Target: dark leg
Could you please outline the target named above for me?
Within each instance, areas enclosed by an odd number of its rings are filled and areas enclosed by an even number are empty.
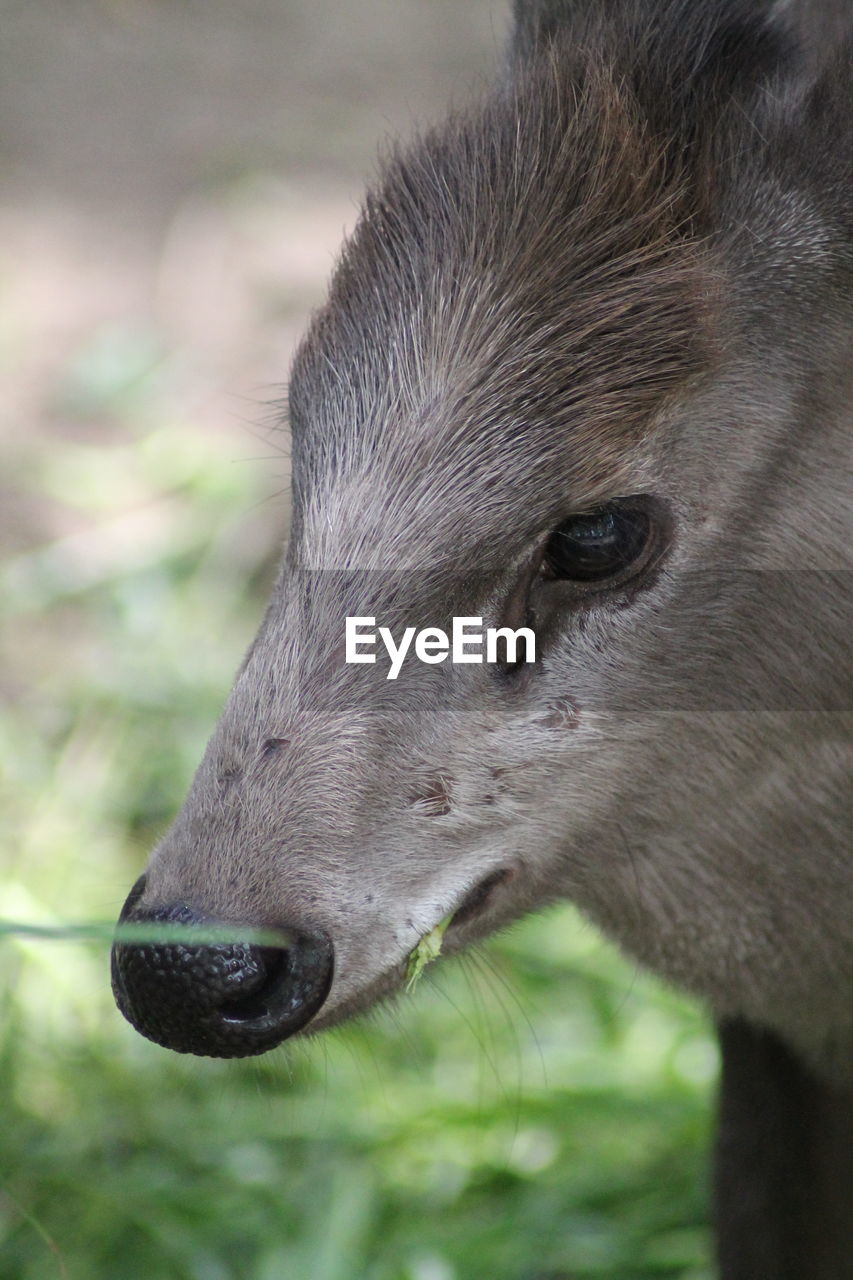
[[[721,1280],[853,1280],[853,1091],[839,1090],[823,1083],[774,1035],[739,1020],[722,1023],[719,1032],[723,1059],[716,1171],[716,1217]]]

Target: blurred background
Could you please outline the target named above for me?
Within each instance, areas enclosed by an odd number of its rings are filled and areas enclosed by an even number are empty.
[[[0,0],[0,556],[0,917],[0,1277],[4,1280],[518,1280],[709,1278],[705,1155],[716,1054],[702,1013],[633,970],[565,907],[524,922],[475,956],[430,971],[416,993],[355,1027],[239,1064],[180,1058],[143,1041],[119,1018],[110,997],[106,943],[30,936],[8,922],[50,927],[111,919],[180,802],[261,610],[288,523],[287,434],[276,413],[293,345],[324,286],[382,139],[434,119],[482,88],[498,65],[508,20],[500,0]]]

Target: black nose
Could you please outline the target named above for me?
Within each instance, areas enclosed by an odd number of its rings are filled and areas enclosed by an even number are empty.
[[[175,941],[113,944],[111,963],[113,993],[120,1011],[143,1036],[175,1051],[215,1057],[240,1057],[264,1053],[306,1025],[324,1002],[332,981],[333,949],[326,935],[288,929],[286,946],[259,946],[241,942],[205,943]],[[183,925],[223,926],[220,922],[203,917],[181,903],[146,910],[138,905],[146,884],[143,876],[135,885],[123,907],[118,923],[174,924],[178,933]],[[240,927],[228,923],[229,931]]]

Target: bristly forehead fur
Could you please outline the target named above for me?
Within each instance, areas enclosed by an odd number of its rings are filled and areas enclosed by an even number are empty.
[[[508,529],[518,547],[566,513],[620,494],[657,410],[716,358],[722,280],[731,310],[734,274],[746,289],[752,265],[757,290],[765,297],[768,274],[788,273],[792,254],[801,269],[815,155],[823,172],[843,95],[807,85],[805,46],[786,21],[788,6],[775,0],[692,0],[517,3],[515,61],[490,99],[391,156],[342,257],[326,307],[317,316],[295,360],[290,394],[295,504],[291,558],[307,567],[403,567],[417,553],[423,563],[437,563],[502,542],[497,560],[512,554]],[[781,261],[759,265],[748,242],[733,273],[719,256],[719,234],[780,245]],[[788,231],[763,225],[767,211],[787,204],[798,211]],[[802,117],[794,131],[785,113]],[[815,184],[825,202],[827,182]]]
[[[627,449],[643,437],[652,411],[709,361],[713,279],[698,241],[695,190],[676,139],[653,132],[631,85],[600,57],[549,50],[472,114],[457,117],[391,158],[343,255],[326,307],[318,314],[295,362],[290,394],[296,499],[294,541],[307,567],[392,567],[402,539],[429,558],[458,554],[474,534],[482,546],[506,532],[507,495],[523,510],[511,530],[519,545],[566,510],[619,492]]]

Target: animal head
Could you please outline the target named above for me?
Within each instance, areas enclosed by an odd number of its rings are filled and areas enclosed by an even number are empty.
[[[373,191],[295,361],[290,386],[294,511],[290,543],[269,604],[182,809],[126,908],[126,919],[213,920],[285,931],[281,949],[174,947],[164,971],[161,951],[117,946],[113,974],[120,1006],[146,1035],[177,1048],[224,1055],[259,1052],[299,1029],[328,1027],[400,987],[418,941],[449,916],[444,949],[455,951],[553,898],[570,897],[645,961],[706,996],[739,1008],[773,997],[771,921],[787,910],[774,823],[803,820],[795,767],[804,732],[788,716],[836,709],[841,639],[831,575],[847,563],[836,523],[846,501],[837,468],[809,464],[816,441],[832,456],[845,406],[842,310],[845,228],[824,131],[837,104],[792,37],[770,16],[741,19],[739,5],[667,5],[602,5],[595,15],[561,4],[520,10],[514,59],[488,100],[393,155]],[[408,627],[450,629],[459,616],[535,634],[535,662],[404,662],[394,680],[380,652],[374,664],[346,662],[346,619],[372,618],[398,636]],[[825,785],[835,786],[835,758],[820,738]],[[761,897],[743,896],[756,867],[764,878]]]

